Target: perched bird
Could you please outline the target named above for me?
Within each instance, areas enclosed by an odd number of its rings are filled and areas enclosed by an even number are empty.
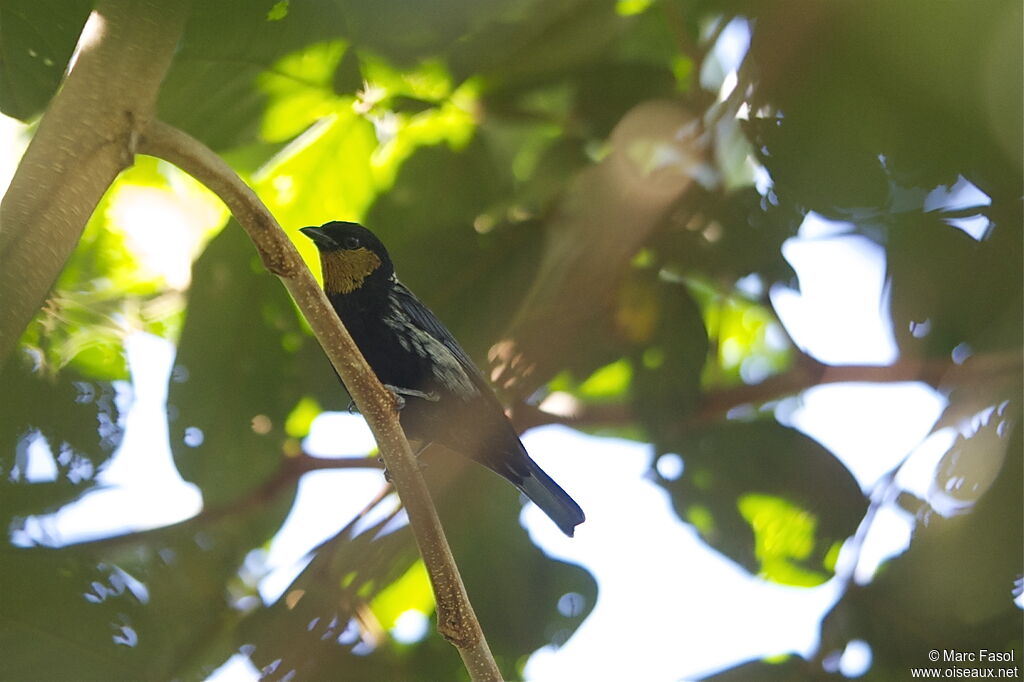
[[[445,326],[397,279],[392,261],[381,241],[367,229],[355,223],[335,221],[316,227],[303,227],[301,232],[315,242],[320,253],[325,293],[378,379],[405,400],[400,412],[400,422],[409,440],[443,445],[480,463],[510,481],[552,519],[564,533],[572,537],[575,526],[585,521],[584,513],[577,503],[530,458],[485,378]]]

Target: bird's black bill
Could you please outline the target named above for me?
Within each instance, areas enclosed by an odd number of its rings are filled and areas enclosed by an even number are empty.
[[[323,232],[321,228],[312,226],[300,228],[299,231],[312,240],[318,247],[329,248],[336,247],[337,245],[332,238]]]

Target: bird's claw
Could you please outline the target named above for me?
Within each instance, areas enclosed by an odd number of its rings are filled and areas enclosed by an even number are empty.
[[[397,408],[400,411],[405,405],[405,396],[418,398],[432,402],[436,402],[440,399],[439,395],[433,392],[425,392],[413,389],[397,387],[386,383],[385,386],[395,397]]]

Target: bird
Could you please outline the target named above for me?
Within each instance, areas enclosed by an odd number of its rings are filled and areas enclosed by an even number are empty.
[[[300,228],[300,232],[313,241],[319,252],[325,295],[379,380],[399,397],[399,420],[408,439],[422,444],[419,453],[434,442],[470,458],[506,479],[535,503],[569,537],[586,518],[580,506],[529,456],[486,378],[444,324],[396,277],[394,264],[381,240],[368,229],[355,222],[333,221],[321,225]]]

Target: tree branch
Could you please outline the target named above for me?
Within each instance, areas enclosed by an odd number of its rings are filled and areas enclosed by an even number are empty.
[[[383,387],[367,364],[293,245],[274,218],[256,195],[219,156],[185,133],[158,121],[152,121],[140,137],[138,151],[171,162],[204,184],[219,196],[252,239],[266,267],[280,278],[302,312],[373,432],[390,475],[408,515],[410,525],[427,568],[437,603],[438,631],[457,648],[473,680],[500,680],[501,676],[474,613],[424,480],[399,423],[394,396]]]
[[[184,27],[190,3],[182,0],[167,3],[160,0],[100,0],[85,26],[76,49],[77,61],[49,106],[20,163],[0,207],[0,341],[0,366],[4,365],[26,326],[38,311],[78,241],[92,211],[118,173],[132,163],[134,140],[153,115],[157,93]]]
[[[943,358],[903,358],[891,365],[828,365],[804,354],[799,355],[793,368],[759,383],[715,390],[704,393],[696,410],[683,416],[687,424],[696,425],[720,419],[733,409],[747,405],[761,405],[819,386],[838,383],[883,383],[922,382],[935,388],[966,382],[988,382],[1019,374],[1024,363],[1018,350],[975,355],[961,366]],[[628,404],[585,405],[577,414],[557,415],[526,404],[515,407],[513,418],[514,425],[521,432],[541,425],[558,424],[574,427],[626,425],[636,423],[636,415]]]
[[[374,458],[362,457],[319,458],[302,453],[295,457],[285,458],[275,474],[240,498],[218,506],[205,507],[192,517],[176,523],[148,530],[132,531],[91,540],[69,543],[69,546],[79,546],[100,549],[147,542],[149,538],[162,535],[173,529],[195,524],[206,525],[234,515],[242,514],[255,507],[265,507],[271,503],[285,490],[305,474],[312,471],[360,468],[383,468],[382,464]],[[373,506],[391,492],[392,486],[388,482],[368,506]],[[359,519],[365,511],[353,518],[353,523]]]

